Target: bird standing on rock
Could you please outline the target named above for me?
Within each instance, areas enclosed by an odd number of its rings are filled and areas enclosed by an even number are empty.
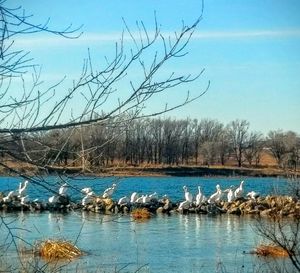
[[[255,199],[257,198],[261,195],[260,194],[254,191],[252,191],[248,193],[247,194],[246,196],[253,200],[257,200]]]
[[[139,194],[136,192],[134,192],[131,194],[130,203],[135,203],[138,198],[139,198]]]
[[[201,187],[199,185],[198,188],[198,194],[196,196],[196,206],[198,206],[205,201],[206,198],[205,197],[201,191]]]
[[[128,203],[129,203],[130,200],[129,199],[127,196],[123,196],[125,197],[121,197],[118,202],[118,205],[124,205]]]
[[[6,203],[10,202],[11,201],[13,196],[14,196],[15,192],[14,191],[10,191],[7,196],[3,197],[3,202]]]
[[[217,191],[209,197],[208,202],[210,204],[215,203],[220,201],[222,195],[222,191],[219,184],[217,184],[216,187]]]
[[[89,204],[93,203],[94,199],[95,199],[95,195],[93,191],[89,191],[86,195],[82,200],[82,202],[81,202],[83,206],[85,206]]]
[[[155,192],[149,195],[150,201],[158,201],[158,196],[157,192]]]
[[[28,183],[28,180],[23,181],[25,182],[20,182],[18,192],[18,197],[20,198],[24,196],[25,194]]]
[[[192,195],[188,190],[187,186],[183,186],[183,188],[185,195],[184,193],[185,197],[185,200],[191,203],[192,203],[193,199],[193,196]]]
[[[112,184],[112,187],[107,188],[104,192],[102,196],[104,198],[110,198],[114,192],[117,186],[116,184]]]
[[[241,181],[239,187],[235,190],[234,195],[235,198],[240,198],[242,197],[244,192],[243,187],[243,185],[244,181]]]
[[[229,189],[224,190],[224,192],[227,192],[227,200],[230,204],[234,199],[234,195],[233,186],[231,185]]]
[[[191,202],[188,201],[188,200],[184,200],[186,201],[181,202],[178,207],[178,210],[181,211],[189,209],[190,207]]]
[[[66,183],[64,183],[59,189],[59,195],[65,196],[68,188],[70,186]]]

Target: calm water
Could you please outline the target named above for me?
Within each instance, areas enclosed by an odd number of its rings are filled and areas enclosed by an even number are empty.
[[[205,215],[185,215],[175,214],[170,216],[158,215],[143,223],[133,222],[129,216],[113,216],[88,213],[77,213],[61,214],[44,212],[46,213],[34,213],[2,214],[6,222],[15,219],[17,220],[10,225],[23,228],[20,230],[14,230],[15,234],[21,237],[30,243],[47,238],[62,238],[75,241],[78,236],[77,246],[87,254],[69,265],[63,270],[72,272],[77,268],[91,272],[134,272],[140,268],[139,272],[253,272],[264,263],[261,259],[246,253],[252,250],[261,240],[253,230],[254,222],[253,218],[224,215],[214,217]],[[201,185],[207,196],[215,191],[215,186],[218,182],[223,189],[231,185],[238,185],[241,179],[233,178],[132,178],[117,180],[118,189],[114,197],[117,198],[135,191],[146,193],[157,192],[161,195],[168,194],[172,200],[178,201],[183,199],[182,185],[187,185],[192,193],[196,193],[197,186]],[[283,179],[263,178],[245,178],[245,191],[255,190],[265,195],[275,190],[280,193],[285,193],[287,189],[287,181]],[[112,178],[98,179],[89,179],[78,181],[70,181],[75,188],[82,188],[88,186],[94,186],[95,191],[100,192],[112,183]],[[20,180],[13,178],[0,178],[0,191],[5,191],[16,188]],[[40,190],[32,184],[28,190],[28,194],[33,198],[37,197],[47,199],[49,193]],[[3,224],[0,228],[2,242],[6,233]],[[15,257],[16,255],[13,249],[7,251],[8,257]],[[57,181],[53,178],[48,178],[53,187]],[[75,191],[71,194],[75,197],[79,193]]]

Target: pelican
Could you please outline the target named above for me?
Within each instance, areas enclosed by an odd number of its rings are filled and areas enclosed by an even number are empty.
[[[58,202],[59,196],[55,195],[53,196],[51,196],[48,200],[50,204],[54,204]]]
[[[86,187],[86,188],[81,189],[81,193],[87,194],[93,191],[92,190],[90,187]]]
[[[239,198],[243,196],[243,191],[244,193],[243,186],[244,181],[241,181],[239,187],[235,190],[234,195],[235,198]]]
[[[222,195],[222,191],[218,183],[216,186],[217,191],[209,197],[208,202],[208,203],[212,204],[210,203],[215,203],[219,201],[220,201]]]
[[[191,193],[187,191],[189,190],[188,189],[187,186],[183,186],[183,189],[185,193],[185,197],[186,201],[189,201],[191,203],[193,199],[193,197]]]
[[[69,186],[67,183],[64,183],[59,189],[59,195],[63,195],[62,196],[66,195],[67,190]]]
[[[231,184],[230,188],[229,188],[223,191],[226,192],[227,192],[227,200],[228,202],[232,202],[234,198],[233,186]]]
[[[20,198],[25,195],[26,189],[29,182],[28,180],[23,181],[25,182],[21,182],[19,183],[18,196]]]
[[[117,185],[116,184],[112,184],[112,187],[107,188],[104,192],[102,197],[105,198],[110,198],[114,192]]]
[[[187,200],[184,201],[179,204],[178,210],[183,211],[181,210],[188,209],[189,209],[191,202]]]
[[[139,195],[137,192],[133,192],[131,195],[130,201],[131,203],[135,203],[139,196]]]
[[[3,200],[4,203],[10,202],[15,193],[13,192],[15,191],[10,191],[7,196],[4,197]]]
[[[256,200],[257,196],[258,198],[260,194],[254,191],[252,191],[248,193],[247,194],[246,196],[253,200]]]
[[[128,203],[130,201],[128,197],[126,196],[122,197],[121,197],[118,202],[118,205],[124,205]]]
[[[21,197],[20,201],[21,205],[25,205],[29,200],[28,195]]]
[[[90,191],[92,192],[88,192],[84,198],[83,198],[81,203],[82,203],[83,206],[93,203],[95,195],[94,196],[94,192]]]
[[[149,195],[150,201],[158,201],[158,194],[155,192]]]
[[[135,200],[135,204],[136,203],[140,204],[143,203],[144,195],[143,195],[139,197]]]
[[[201,187],[199,185],[198,187],[198,194],[196,196],[196,206],[198,206],[205,201],[205,197],[201,191]]]
[[[144,204],[148,203],[152,200],[151,199],[148,195],[148,194],[141,196],[143,197],[142,202]]]

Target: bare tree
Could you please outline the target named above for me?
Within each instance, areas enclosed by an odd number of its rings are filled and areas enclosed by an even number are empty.
[[[115,46],[115,56],[111,59],[106,58],[106,66],[99,69],[88,53],[88,56],[84,63],[80,77],[65,92],[61,89],[58,96],[57,90],[61,87],[60,82],[41,91],[40,72],[34,69],[32,86],[28,89],[28,82],[23,79],[24,87],[22,96],[18,97],[10,95],[9,88],[13,74],[22,74],[31,66],[30,59],[26,59],[28,53],[13,51],[14,44],[11,38],[17,39],[18,35],[43,31],[56,35],[73,38],[79,37],[78,29],[72,29],[68,26],[61,31],[52,30],[48,28],[48,20],[45,24],[35,25],[30,22],[31,16],[24,15],[21,9],[10,9],[6,7],[7,2],[1,1],[0,12],[2,17],[1,40],[1,79],[2,86],[7,86],[0,98],[0,133],[3,139],[1,150],[8,156],[16,160],[29,163],[43,169],[47,169],[47,165],[43,164],[33,156],[32,145],[38,145],[40,151],[44,151],[49,155],[49,147],[43,146],[42,142],[36,143],[35,134],[48,131],[78,127],[82,128],[94,124],[101,126],[116,124],[128,124],[131,120],[143,117],[158,115],[182,106],[197,99],[205,93],[207,89],[193,97],[187,92],[183,98],[182,102],[176,105],[162,105],[160,110],[146,114],[145,110],[151,98],[178,86],[192,82],[199,78],[204,70],[197,75],[178,75],[172,72],[165,78],[161,78],[160,73],[171,59],[184,57],[187,53],[187,46],[195,30],[201,19],[202,15],[190,26],[183,24],[179,32],[175,33],[173,37],[165,37],[162,32],[155,18],[154,23],[154,33],[149,33],[142,21],[135,24],[139,35],[135,36],[126,23],[124,33],[131,38],[132,48],[128,48],[123,36]],[[143,75],[132,80],[131,73],[137,66]],[[59,155],[64,154],[70,135],[60,146]],[[143,57],[152,51],[152,62],[145,61]],[[127,90],[123,92],[119,87],[121,82]],[[4,162],[0,162],[1,166],[8,167]],[[69,130],[68,133],[73,134],[76,130]],[[76,111],[71,107],[76,103]],[[103,109],[109,109],[104,115]],[[15,149],[6,149],[9,145]]]
[[[283,132],[281,129],[276,131],[271,131],[268,133],[267,142],[268,146],[277,162],[278,166],[281,167],[291,166],[295,171],[299,161],[299,138],[296,133],[290,131],[288,132]]]
[[[41,70],[33,64],[30,54],[22,50],[16,50],[14,41],[21,35],[43,32],[68,38],[76,38],[80,36],[79,28],[66,27],[61,30],[54,30],[49,27],[49,20],[42,24],[36,24],[31,21],[32,15],[28,15],[22,8],[10,7],[11,3],[4,0],[0,0],[0,107],[0,151],[3,156],[0,160],[0,166],[22,177],[30,179],[32,183],[49,191],[57,194],[57,185],[51,184],[42,177],[37,175],[40,170],[48,171],[53,164],[62,163],[69,164],[69,156],[64,157],[67,153],[72,155],[72,162],[81,162],[81,170],[85,171],[89,167],[90,155],[100,147],[104,147],[115,138],[101,139],[100,143],[94,143],[98,141],[90,138],[84,133],[94,133],[92,126],[124,128],[117,132],[123,135],[128,124],[137,119],[162,114],[187,104],[201,97],[207,89],[193,96],[188,92],[184,93],[181,103],[174,105],[162,104],[160,109],[155,112],[146,111],[147,105],[154,96],[170,91],[180,85],[188,84],[198,79],[205,70],[196,75],[171,73],[167,75],[161,72],[170,61],[182,58],[188,53],[187,49],[191,38],[202,17],[202,14],[189,26],[182,23],[181,28],[170,37],[163,34],[155,16],[154,23],[154,32],[149,32],[143,22],[137,22],[136,27],[137,31],[133,33],[125,21],[123,34],[119,42],[115,44],[113,58],[105,58],[105,66],[98,65],[98,61],[91,58],[90,51],[84,61],[80,76],[74,80],[72,85],[66,88],[61,84],[64,79],[51,86],[45,86],[41,79]],[[30,164],[37,167],[37,172],[30,176],[25,172],[10,165],[8,161]],[[21,81],[20,92],[16,95],[11,92],[11,84],[16,81]],[[32,71],[32,82],[22,76]],[[140,77],[131,77],[134,70],[141,71]],[[125,37],[130,37],[130,43]],[[5,223],[1,217],[1,224]]]
[[[257,167],[260,160],[263,144],[262,134],[257,132],[251,132],[249,136],[247,146],[245,150],[244,155],[250,166],[252,166],[253,160],[255,163],[256,167]]]
[[[249,122],[245,120],[235,120],[230,123],[227,127],[228,135],[230,140],[231,146],[234,152],[234,155],[237,161],[238,165],[238,167],[241,167],[244,160],[244,151],[246,150],[248,137]]]
[[[296,271],[294,272],[300,272],[300,239],[300,222],[299,218],[287,219],[282,218],[273,216],[273,218],[266,221],[266,219],[258,219],[257,224],[256,222],[255,229],[259,235],[266,239],[271,243],[282,248],[287,253],[293,267]],[[288,268],[283,271],[280,270],[279,272],[291,272],[289,268]]]

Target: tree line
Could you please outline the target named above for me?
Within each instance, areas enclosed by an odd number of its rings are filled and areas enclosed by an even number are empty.
[[[250,131],[249,122],[245,120],[234,120],[225,125],[214,119],[189,119],[179,120],[168,118],[146,118],[144,119],[129,119],[128,123],[124,122],[112,121],[106,123],[66,129],[54,130],[37,134],[27,138],[23,136],[18,151],[21,156],[30,158],[44,166],[80,166],[85,169],[93,169],[105,166],[115,166],[119,164],[139,166],[145,164],[158,165],[162,164],[171,165],[235,165],[239,167],[246,166],[259,167],[263,153],[267,153],[272,156],[278,167],[295,170],[299,167],[300,144],[300,138],[298,134],[291,131],[285,132],[281,130],[270,131],[266,136],[259,132]],[[26,149],[26,155],[22,154]],[[34,143],[31,139],[35,139]]]

